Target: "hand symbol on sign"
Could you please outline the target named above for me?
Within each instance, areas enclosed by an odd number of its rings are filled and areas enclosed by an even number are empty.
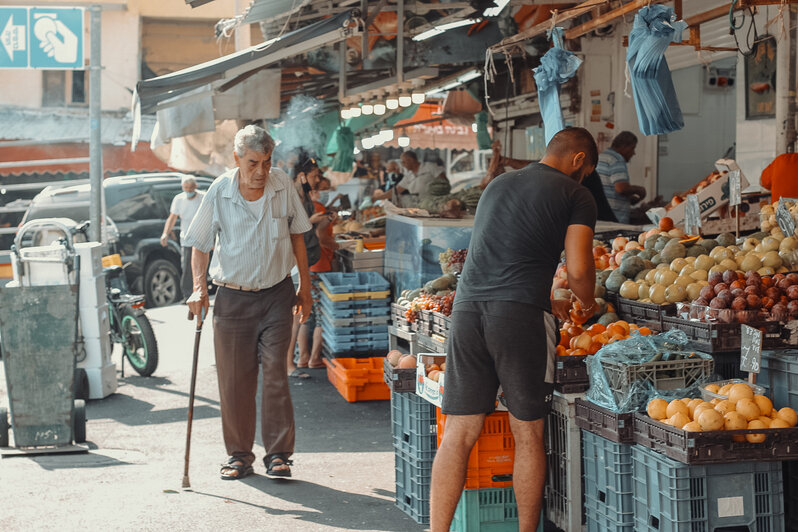
[[[34,26],[34,33],[40,42],[40,46],[47,55],[54,58],[57,62],[66,64],[75,62],[78,54],[78,37],[65,25],[61,21],[48,17],[41,17],[36,22]]]

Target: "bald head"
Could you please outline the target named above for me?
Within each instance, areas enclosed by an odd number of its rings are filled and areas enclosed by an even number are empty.
[[[598,158],[598,149],[592,136],[585,128],[568,127],[555,134],[546,148],[546,154],[541,162],[566,174],[579,182],[595,168]]]

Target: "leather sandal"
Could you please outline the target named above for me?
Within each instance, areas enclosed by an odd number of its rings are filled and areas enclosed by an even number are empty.
[[[231,456],[226,463],[222,463],[220,471],[220,476],[222,480],[237,480],[242,479],[254,473],[254,469],[251,465],[245,466],[242,459]]]
[[[264,458],[264,463],[267,468],[266,474],[269,476],[276,477],[290,478],[292,475],[290,468],[293,464],[293,461],[288,459],[282,454],[273,454]],[[290,466],[286,469],[274,469],[281,466]]]

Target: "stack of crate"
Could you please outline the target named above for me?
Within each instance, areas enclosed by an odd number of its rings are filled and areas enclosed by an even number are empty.
[[[322,327],[323,351],[329,380],[347,401],[386,400],[390,398],[390,391],[383,379],[383,355],[388,347],[388,328],[390,321],[390,284],[376,272],[358,272],[354,273],[319,273],[321,296],[317,309],[317,316]]]

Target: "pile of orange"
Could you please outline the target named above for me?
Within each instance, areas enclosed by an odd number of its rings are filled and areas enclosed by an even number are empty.
[[[651,335],[652,331],[647,327],[639,327],[635,324],[630,324],[622,319],[606,326],[596,323],[585,329],[580,326],[570,322],[566,322],[560,332],[560,340],[556,354],[562,356],[571,356],[590,355],[594,354],[605,345],[629,338],[633,331],[637,331],[642,335]]]

